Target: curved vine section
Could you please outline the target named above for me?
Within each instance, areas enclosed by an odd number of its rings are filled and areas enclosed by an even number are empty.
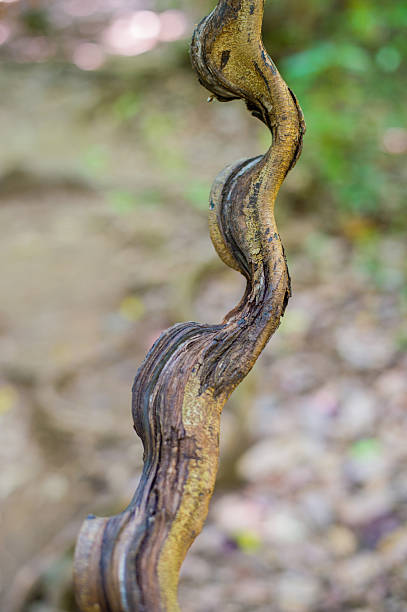
[[[265,124],[271,132],[271,146],[264,155],[239,161],[223,170],[215,180],[210,196],[209,226],[212,243],[223,262],[243,274],[247,281],[246,290],[239,304],[217,326],[191,322],[178,324],[164,332],[150,350],[135,377],[132,408],[135,429],[144,445],[144,467],[138,488],[129,506],[120,514],[111,518],[88,517],[80,532],[76,548],[74,574],[77,599],[81,612],[153,612],[178,610],[177,591],[179,570],[189,547],[202,528],[214,487],[217,469],[220,413],[228,397],[253,366],[258,356],[279,324],[290,295],[290,281],[283,249],[274,217],[274,202],[282,182],[299,157],[305,125],[299,105],[264,48],[261,39],[263,0],[219,0],[215,9],[196,27],[191,44],[191,60],[202,85],[221,101],[243,98],[251,113]]]

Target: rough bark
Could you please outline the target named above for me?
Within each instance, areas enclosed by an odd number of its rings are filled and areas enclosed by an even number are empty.
[[[133,387],[133,416],[135,429],[144,444],[144,468],[140,482],[130,506],[113,518],[88,517],[79,534],[75,559],[75,581],[78,603],[83,612],[176,611],[179,569],[189,547],[202,528],[215,482],[218,460],[220,413],[228,397],[253,366],[258,356],[279,324],[290,295],[290,281],[283,248],[274,218],[274,202],[282,182],[299,157],[305,127],[300,107],[265,50],[261,40],[263,0],[219,0],[218,5],[195,29],[191,47],[191,60],[201,83],[220,101],[243,98],[249,110],[269,128],[272,138],[271,146],[264,155],[239,161],[223,170],[215,180],[210,196],[209,217],[210,235],[217,252],[224,263],[243,274],[247,281],[247,288],[239,304],[217,326],[191,322],[178,324],[163,333],[153,346],[137,373]]]

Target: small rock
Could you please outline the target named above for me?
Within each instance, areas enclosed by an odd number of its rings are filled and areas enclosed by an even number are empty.
[[[307,530],[305,523],[298,519],[291,511],[287,510],[288,511],[279,511],[270,514],[264,525],[264,532],[266,539],[276,544],[293,544],[301,542],[306,538]]]
[[[343,522],[352,525],[363,525],[381,516],[389,514],[393,507],[394,501],[392,493],[388,490],[384,488],[378,488],[370,491],[363,491],[346,498],[338,508],[340,516]]]
[[[209,563],[203,558],[193,554],[189,554],[186,559],[181,568],[180,577],[181,580],[188,580],[195,584],[200,584],[204,582],[210,582],[211,576],[211,567]]]
[[[277,439],[271,438],[267,438],[252,446],[240,459],[237,466],[238,473],[247,480],[252,481],[257,481],[260,479],[270,477],[276,477],[288,472],[297,466],[312,463],[319,454],[320,450],[318,444],[309,439],[290,436],[290,437]]]
[[[361,370],[382,369],[389,363],[395,352],[395,347],[388,335],[380,331],[378,327],[362,328],[352,324],[346,326],[338,327],[335,333],[337,350],[342,359],[353,367]]]
[[[68,492],[69,488],[69,481],[65,475],[61,474],[54,473],[47,476],[44,480],[41,485],[41,491],[46,498],[53,501],[58,501],[65,497]]]
[[[360,388],[354,386],[349,388],[345,391],[338,417],[336,423],[335,431],[339,431],[345,438],[354,437],[366,434],[374,425],[376,402],[373,394],[366,389]]]
[[[284,612],[305,612],[311,610],[318,600],[320,590],[320,586],[318,582],[314,577],[286,572],[280,578],[277,584],[276,591],[277,598],[280,609]]]
[[[377,548],[377,544],[388,534],[392,533],[400,526],[400,522],[396,514],[388,514],[382,515],[371,521],[361,526],[359,530],[359,541],[362,548],[374,549]]]
[[[378,392],[384,396],[389,400],[398,399],[399,396],[405,396],[407,392],[407,382],[405,372],[402,368],[396,368],[394,369],[388,370],[382,373],[378,378],[375,385]]]
[[[273,365],[273,370],[272,375],[281,390],[286,393],[293,395],[310,390],[314,387],[321,384],[336,372],[327,355],[322,356],[318,353],[307,352],[303,352],[297,352],[293,355],[282,357]]]
[[[303,399],[299,398],[296,400],[301,412],[301,419],[305,426],[311,433],[320,437],[324,437],[332,432],[332,427],[333,419],[338,411],[339,405],[338,391],[331,385],[327,384],[320,388],[315,392],[304,397]]]
[[[403,525],[403,526],[393,531],[382,538],[378,546],[379,550],[390,565],[395,565],[399,566],[401,563],[405,563],[407,556],[407,525]]]
[[[374,483],[378,481],[386,481],[391,472],[392,459],[388,453],[383,453],[381,447],[374,438],[369,439],[364,439],[360,440],[352,446],[350,454],[345,461],[343,467],[346,476],[350,482],[359,484]]]
[[[246,579],[239,582],[238,589],[238,594],[240,602],[253,609],[254,605],[256,610],[259,605],[267,604],[270,600],[270,588],[266,581],[264,582],[253,579]]]
[[[333,519],[333,510],[332,505],[328,497],[326,492],[315,490],[309,490],[301,497],[300,504],[301,508],[304,512],[304,516],[307,517],[309,523],[316,527],[321,528],[325,527],[331,523]]]
[[[207,555],[215,554],[217,555],[222,548],[224,543],[225,537],[221,530],[213,524],[209,523],[203,527],[203,529],[191,546],[190,553],[188,554]]]
[[[346,590],[348,595],[352,595],[358,593],[365,595],[365,590],[368,585],[372,581],[383,572],[382,564],[378,553],[360,553],[336,565],[336,575],[335,579],[342,585],[342,588]]]
[[[335,525],[327,532],[327,539],[328,545],[335,557],[344,557],[352,555],[357,550],[357,539],[351,530],[341,525]]]
[[[263,507],[253,500],[249,498],[231,494],[232,495],[225,495],[214,504],[212,514],[217,526],[227,533],[232,534],[242,530],[251,530],[255,531],[263,517],[264,512]]]

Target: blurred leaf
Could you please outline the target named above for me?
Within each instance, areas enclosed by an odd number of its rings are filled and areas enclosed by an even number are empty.
[[[120,214],[124,214],[130,212],[138,207],[143,207],[154,208],[162,205],[165,200],[165,194],[163,194],[157,189],[147,189],[137,193],[123,189],[114,189],[107,193],[107,199],[113,210]]]
[[[337,66],[342,67],[350,71],[357,72],[367,70],[370,66],[370,60],[368,55],[363,48],[352,44],[335,44],[331,42],[321,42],[310,49],[285,59],[283,63],[284,69],[287,74],[287,78],[308,78],[317,76],[329,68]]]
[[[361,460],[372,458],[381,454],[383,449],[379,440],[375,438],[365,438],[359,440],[352,445],[351,450],[351,454],[357,459],[363,459]]]
[[[45,34],[49,33],[50,29],[50,23],[48,17],[48,13],[46,9],[38,8],[30,8],[32,9],[25,10],[22,14],[22,21],[25,26],[31,33],[36,34]]]
[[[2,385],[0,388],[0,415],[4,414],[12,409],[17,402],[18,398],[18,392],[13,386],[9,385]]]
[[[138,296],[134,295],[129,295],[124,298],[120,304],[119,308],[119,312],[121,316],[128,320],[133,322],[137,321],[144,315],[145,311],[145,307],[142,301]]]
[[[122,214],[128,212],[132,210],[137,206],[137,202],[136,198],[134,194],[128,191],[120,189],[116,189],[109,192],[107,196],[108,200],[112,207],[115,211]]]
[[[207,183],[196,181],[187,186],[185,190],[185,196],[188,201],[195,207],[201,210],[207,210],[209,197],[211,186],[209,183]]]
[[[151,188],[142,191],[137,199],[140,206],[155,207],[161,206],[165,201],[168,196],[164,193],[157,189]]]
[[[344,44],[337,47],[337,51],[338,55],[337,59],[338,65],[350,71],[357,72],[362,72],[367,70],[370,68],[371,64],[370,58],[366,50],[359,46],[352,44]]]
[[[351,4],[350,8],[347,12],[351,27],[355,35],[364,39],[373,39],[377,34],[377,29],[379,25],[379,20],[378,15],[376,12],[376,8],[369,1],[363,0],[354,0]]]
[[[319,74],[332,64],[335,54],[335,46],[330,42],[321,42],[310,49],[284,59],[282,64],[288,78],[301,78]]]
[[[343,233],[349,240],[357,242],[364,242],[372,240],[376,241],[378,238],[378,233],[376,229],[368,218],[364,217],[352,216],[354,217],[345,217],[342,222]]]
[[[141,102],[139,96],[132,92],[126,92],[119,97],[115,102],[113,106],[113,110],[116,115],[120,120],[124,121],[130,119],[136,115],[139,111],[141,106]]]
[[[399,50],[392,46],[384,46],[379,49],[376,55],[376,61],[380,68],[386,72],[394,72],[400,66],[401,60],[401,56]]]
[[[85,166],[91,174],[98,175],[107,169],[108,165],[108,154],[106,150],[102,147],[98,146],[92,146],[87,150],[83,156],[83,162]]]
[[[259,536],[256,532],[248,530],[242,530],[235,534],[234,537],[236,543],[241,550],[247,553],[254,553],[260,549],[261,545],[261,540]]]

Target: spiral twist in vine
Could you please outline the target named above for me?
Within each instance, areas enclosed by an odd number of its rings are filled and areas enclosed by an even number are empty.
[[[202,528],[214,487],[218,461],[219,420],[223,406],[233,390],[251,369],[261,351],[279,324],[290,295],[290,281],[283,249],[274,217],[274,202],[282,182],[299,157],[305,128],[301,109],[265,50],[261,38],[263,0],[219,0],[217,7],[196,27],[191,44],[191,60],[201,82],[220,102],[242,98],[251,112],[269,128],[272,138],[271,146],[264,155],[239,161],[223,170],[214,182],[210,196],[209,226],[212,243],[223,262],[246,277],[247,287],[239,304],[217,326],[190,322],[178,324],[163,333],[152,347],[134,379],[132,408],[135,429],[144,444],[144,468],[138,488],[128,508],[113,518],[88,517],[79,534],[75,559],[75,583],[78,602],[82,612],[153,612],[178,610],[177,589],[180,566],[191,544]]]

